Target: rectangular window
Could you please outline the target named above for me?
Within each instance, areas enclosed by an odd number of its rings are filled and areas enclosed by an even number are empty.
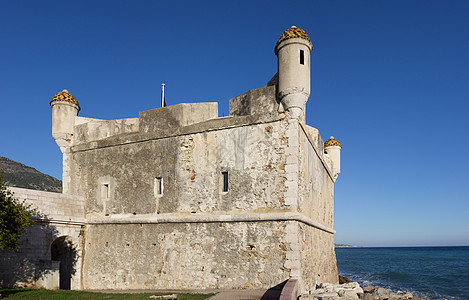
[[[154,184],[154,190],[155,196],[157,196],[158,197],[163,195],[163,187],[164,189],[163,182],[163,178],[161,177],[155,177]]]
[[[221,183],[223,183],[222,190],[224,192],[228,192],[228,172],[222,172],[222,178],[223,182]]]
[[[304,65],[304,50],[300,50],[300,64],[303,65]]]
[[[110,190],[109,185],[108,183],[104,183],[102,186],[101,194],[102,198],[109,199],[110,197]]]

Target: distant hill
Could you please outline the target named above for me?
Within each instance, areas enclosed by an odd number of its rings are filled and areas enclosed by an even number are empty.
[[[12,160],[5,157],[0,157],[0,171],[3,175],[3,179],[7,186],[24,188],[44,191],[55,192],[61,192],[62,185],[61,181],[51,176],[42,173],[33,168]]]

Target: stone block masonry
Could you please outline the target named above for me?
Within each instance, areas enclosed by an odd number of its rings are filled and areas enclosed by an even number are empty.
[[[40,212],[40,220],[47,220],[53,223],[75,224],[84,225],[84,199],[81,197],[65,194],[32,190],[20,188],[11,187],[9,188],[13,193],[15,198],[21,201],[24,201],[28,204],[30,204]]]

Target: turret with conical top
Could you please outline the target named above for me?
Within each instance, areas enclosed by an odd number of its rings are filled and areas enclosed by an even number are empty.
[[[332,162],[332,170],[334,181],[336,180],[340,172],[340,154],[342,146],[341,145],[339,141],[332,136],[324,143],[324,151],[326,155],[328,155]]]
[[[305,31],[299,28],[292,26],[281,35],[275,47],[275,52],[278,57],[278,96],[284,108],[288,113],[291,118],[298,118],[303,111],[310,94],[310,56],[312,49],[312,43]]]
[[[66,147],[70,145],[70,142],[73,136],[74,127],[75,123],[75,119],[80,109],[78,102],[74,96],[64,89],[63,91],[56,94],[54,96],[50,102],[52,109],[52,133],[53,137],[58,145],[61,149],[63,151],[62,147]]]

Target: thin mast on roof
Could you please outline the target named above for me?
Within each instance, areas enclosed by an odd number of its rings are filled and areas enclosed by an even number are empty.
[[[166,106],[164,94],[164,90],[165,84],[163,83],[160,85],[162,86],[161,97],[161,107],[165,107]]]

